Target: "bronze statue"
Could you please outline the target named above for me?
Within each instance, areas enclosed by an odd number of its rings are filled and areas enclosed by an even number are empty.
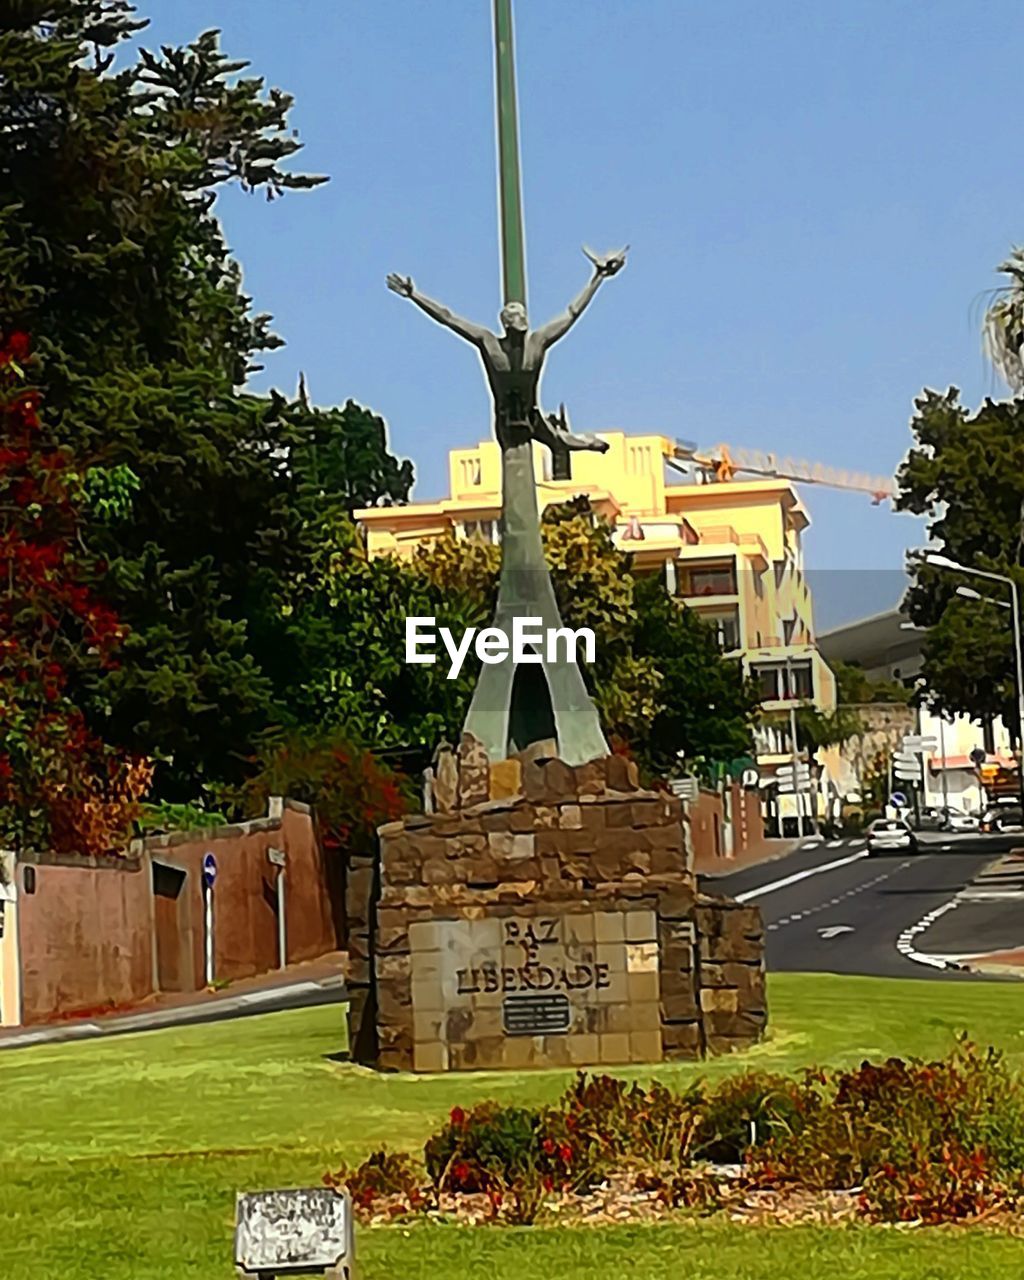
[[[627,248],[601,257],[583,249],[595,268],[590,280],[566,311],[539,329],[530,332],[525,305],[513,300],[501,312],[502,336],[465,319],[416,290],[410,278],[392,274],[387,277],[388,288],[414,302],[431,317],[477,347],[483,362],[494,404],[495,433],[502,450],[502,562],[494,625],[510,636],[514,618],[536,618],[549,631],[563,626],[542,547],[533,460],[533,442],[540,442],[554,450],[607,450],[607,444],[591,435],[571,433],[563,404],[558,415],[542,413],[538,401],[540,379],[547,351],[577,321],[603,282],[624,267]],[[575,661],[558,661],[538,652],[521,667],[509,660],[482,666],[464,730],[482,742],[491,762],[531,748],[547,751],[574,766],[609,754],[594,705]]]
[[[521,441],[523,433],[546,445],[574,450],[606,451],[607,444],[589,435],[575,435],[569,430],[563,407],[559,416],[543,414],[538,405],[539,384],[547,350],[567,333],[592,300],[603,281],[618,273],[624,266],[628,247],[601,257],[583,249],[595,268],[589,282],[563,313],[536,330],[530,331],[525,306],[518,302],[508,303],[499,314],[504,333],[500,335],[451,312],[448,308],[417,291],[411,279],[393,273],[387,276],[388,288],[418,305],[426,314],[475,346],[481,355],[494,403],[496,439],[504,447]]]

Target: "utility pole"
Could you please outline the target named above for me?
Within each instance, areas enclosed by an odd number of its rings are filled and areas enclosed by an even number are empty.
[[[787,690],[790,702],[789,713],[794,795],[797,823],[797,837],[804,835],[803,808],[803,792],[800,785],[800,753],[798,744],[795,688],[791,655],[786,656],[786,668]],[[808,756],[808,792],[810,788],[809,761]],[[808,812],[810,812],[810,797],[808,796]]]
[[[513,24],[511,0],[494,0],[494,29],[496,56],[496,109],[499,163],[499,204],[503,299],[505,305],[516,301],[526,307],[525,241],[523,219],[518,129]]]

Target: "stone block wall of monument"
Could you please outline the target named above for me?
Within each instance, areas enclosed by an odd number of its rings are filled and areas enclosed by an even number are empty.
[[[373,1039],[372,1059],[380,1068],[429,1072],[479,1068],[614,1065],[699,1057],[756,1043],[766,1023],[762,924],[758,908],[699,894],[687,856],[679,801],[663,793],[639,789],[633,764],[616,756],[573,769],[558,760],[506,761],[489,768],[466,741],[438,794],[445,812],[417,815],[382,828],[377,902],[355,965],[371,981],[366,1011],[376,1036],[357,1036],[365,1047]]]

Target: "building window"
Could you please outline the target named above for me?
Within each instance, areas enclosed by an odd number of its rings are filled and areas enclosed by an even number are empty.
[[[468,540],[496,543],[498,539],[497,532],[497,522],[490,520],[481,520],[477,521],[467,521],[462,524],[463,537]]]
[[[698,597],[709,596],[735,595],[737,590],[734,564],[695,566],[691,567],[681,576],[680,583],[681,594]]]
[[[464,459],[462,465],[464,484],[471,486],[480,486],[482,477],[481,474],[481,463],[479,458]]]
[[[793,699],[806,700],[813,700],[813,676],[810,663],[802,662],[785,666],[777,665],[756,667],[752,668],[752,675],[758,686],[761,701],[776,701]]]
[[[719,646],[723,652],[731,652],[741,647],[739,621],[736,612],[721,615],[709,614],[701,615],[706,623],[714,630]]]

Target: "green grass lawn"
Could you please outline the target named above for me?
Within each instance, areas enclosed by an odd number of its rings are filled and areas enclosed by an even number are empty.
[[[190,1276],[230,1277],[234,1195],[237,1190],[318,1183],[323,1172],[382,1144],[416,1149],[452,1106],[491,1097],[527,1102],[555,1098],[568,1080],[567,1072],[432,1077],[382,1076],[331,1059],[342,1045],[341,1008],[337,1006],[81,1044],[0,1053],[0,1214],[5,1230],[0,1274],[11,1280],[50,1276],[136,1280]],[[974,1275],[1019,1280],[1024,1246],[1008,1237],[958,1230],[755,1228],[705,1223],[638,1228],[546,1229],[391,1227],[361,1231],[358,1244],[364,1280],[456,1276],[517,1277],[525,1264],[557,1272],[560,1280],[589,1280],[627,1270],[632,1280],[780,1277],[829,1274],[831,1280],[873,1276],[917,1280]],[[771,1039],[742,1057],[635,1072],[673,1082],[756,1067],[789,1071],[814,1062],[840,1064],[878,1056],[942,1054],[962,1028],[980,1042],[999,1046],[1024,1068],[1024,992],[1015,984],[947,984],[782,974],[770,982]]]

